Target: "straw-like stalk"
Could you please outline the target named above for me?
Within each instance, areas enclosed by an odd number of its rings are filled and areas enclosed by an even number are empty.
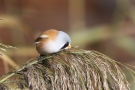
[[[8,73],[8,74],[3,76],[0,80],[0,89],[13,89],[13,90],[17,89],[21,89],[28,90],[26,89],[35,90],[130,90],[129,84],[124,74],[117,64],[119,62],[117,62],[98,52],[94,51],[89,51],[77,49],[72,49],[68,50],[59,52],[59,53],[47,55],[39,58],[34,58],[23,65],[17,70],[13,70]],[[134,75],[134,71],[130,71],[132,69],[126,68]]]

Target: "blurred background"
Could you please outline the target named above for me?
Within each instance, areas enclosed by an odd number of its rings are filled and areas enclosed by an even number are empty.
[[[38,37],[40,33],[48,29],[55,29],[64,31],[68,33],[71,37],[72,42],[72,46],[78,46],[83,49],[90,50],[95,50],[100,52],[106,55],[115,60],[133,65],[135,65],[135,0],[0,0],[0,43],[13,46],[19,48],[17,49],[6,48],[1,45],[0,47],[6,49],[6,52],[1,49],[0,51],[1,55],[0,64],[0,75],[7,73],[10,69],[17,65],[22,64],[31,58],[39,56],[35,49],[35,45],[33,44],[34,40]]]

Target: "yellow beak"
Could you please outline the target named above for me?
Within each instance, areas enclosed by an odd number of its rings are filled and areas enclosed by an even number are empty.
[[[70,45],[66,48],[70,49],[71,47],[71,45]]]

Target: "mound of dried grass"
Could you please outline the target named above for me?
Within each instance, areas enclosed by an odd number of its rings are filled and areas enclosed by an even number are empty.
[[[25,89],[36,90],[130,90],[128,81],[127,80],[124,74],[117,64],[117,63],[121,64],[120,63],[115,61],[100,53],[95,51],[89,51],[77,49],[71,49],[67,51],[62,51],[56,54],[52,54],[41,57],[39,61],[38,58],[34,58],[23,65],[17,70],[13,70],[6,75],[1,78],[0,81],[0,90],[11,89],[16,90],[22,89],[27,90]],[[127,68],[131,73],[134,73],[131,69]]]

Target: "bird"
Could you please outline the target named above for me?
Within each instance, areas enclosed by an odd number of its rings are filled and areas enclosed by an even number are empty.
[[[42,35],[38,35],[40,36],[35,40],[34,44],[35,42],[37,52],[41,55],[51,54],[52,53],[56,53],[63,50],[70,49],[71,47],[71,40],[68,34],[62,31],[59,31],[54,29],[50,29],[48,30],[47,30],[42,33],[40,34]]]

